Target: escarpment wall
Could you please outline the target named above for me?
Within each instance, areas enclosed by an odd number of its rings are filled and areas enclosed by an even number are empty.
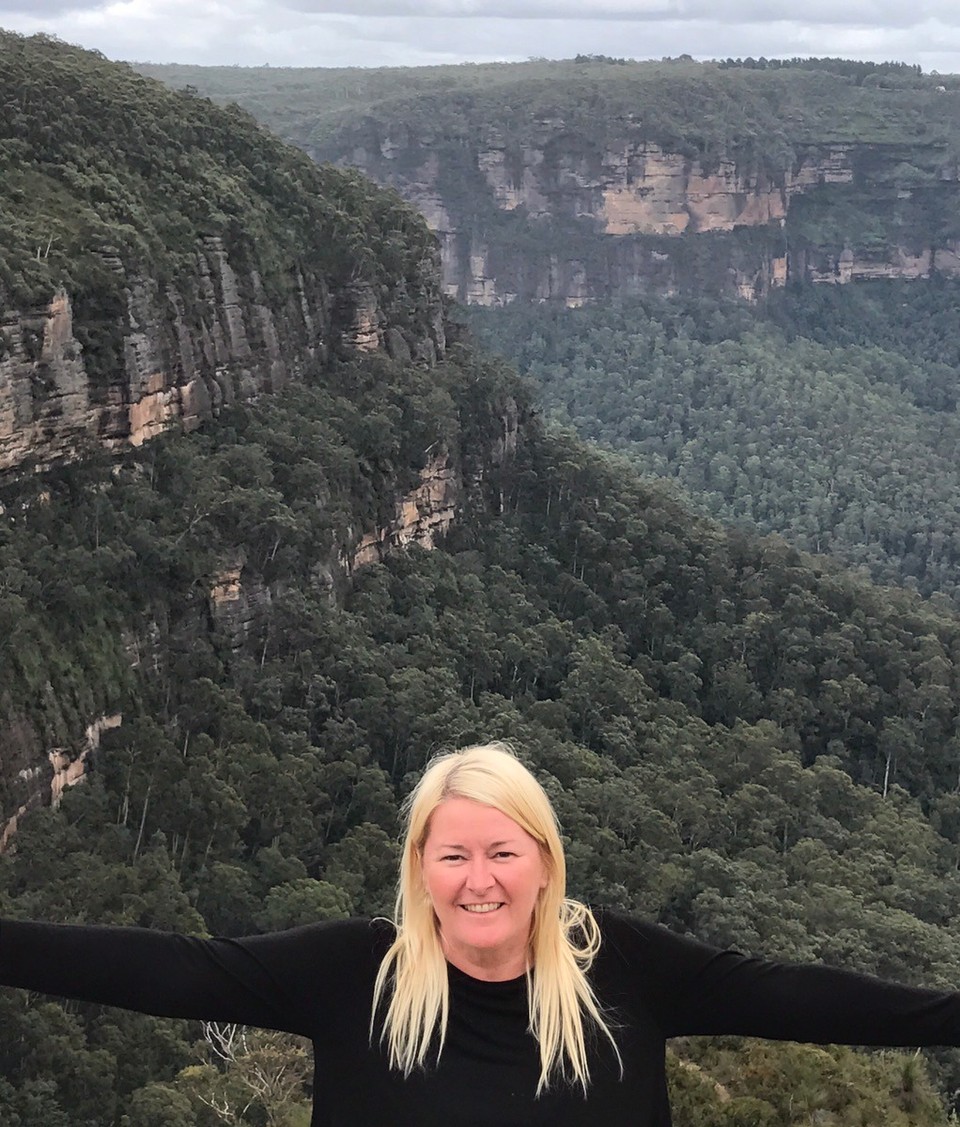
[[[90,356],[80,344],[85,312],[63,288],[37,309],[5,310],[0,315],[0,472],[72,459],[97,445],[110,449],[140,445],[173,424],[189,429],[216,415],[223,405],[280,389],[289,380],[299,378],[308,364],[324,361],[328,356],[388,348],[429,363],[444,352],[441,287],[428,262],[419,283],[420,308],[398,326],[391,303],[404,297],[359,281],[335,287],[326,279],[292,269],[280,296],[275,285],[269,293],[257,270],[234,266],[221,240],[210,237],[196,251],[196,272],[187,291],[129,272],[108,247],[101,257],[117,285],[122,313],[106,330],[115,347],[105,355]]]
[[[955,161],[934,146],[875,145],[832,142],[799,146],[776,172],[731,159],[708,163],[629,136],[600,145],[554,121],[530,128],[536,139],[527,143],[507,142],[492,129],[473,145],[372,123],[314,149],[313,157],[361,168],[375,179],[395,187],[423,214],[440,243],[444,288],[449,295],[469,304],[498,305],[518,299],[557,300],[573,306],[598,298],[646,292],[735,292],[750,300],[793,279],[839,284],[871,278],[911,278],[960,273],[960,188]]]
[[[265,280],[256,268],[233,261],[221,239],[207,238],[195,251],[195,265],[178,287],[132,270],[109,246],[101,251],[103,289],[74,294],[62,287],[36,308],[0,310],[0,479],[84,457],[95,449],[119,450],[143,444],[173,425],[190,430],[232,403],[272,393],[329,359],[382,350],[402,362],[432,365],[445,354],[446,340],[439,263],[429,244],[415,271],[343,267],[339,281],[293,264],[285,278]],[[102,728],[120,723],[120,716],[83,718],[89,729],[62,734],[56,747],[49,747],[37,727],[6,698],[0,684],[0,852],[13,839],[19,819],[36,806],[56,802],[64,788],[82,779]],[[271,591],[238,551],[212,579],[204,614],[186,609],[185,631],[209,631],[217,648],[240,649],[270,609]],[[373,532],[357,530],[356,542],[376,541],[384,552],[413,540],[428,547],[453,518],[461,475],[456,467],[431,464],[411,496],[398,496],[394,526]],[[164,663],[159,626],[154,622],[131,623],[125,646],[131,664],[149,676]],[[363,564],[357,544],[346,544],[315,566],[333,593],[335,573]]]

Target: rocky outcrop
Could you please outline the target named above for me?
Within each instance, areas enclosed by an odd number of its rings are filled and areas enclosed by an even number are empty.
[[[72,453],[86,440],[90,423],[90,394],[79,345],[73,333],[72,312],[69,296],[61,290],[44,309],[5,313],[0,327],[0,470],[17,465],[53,441],[66,453]]]
[[[258,623],[262,622],[271,601],[271,592],[260,576],[248,568],[244,552],[238,552],[234,558],[225,562],[221,569],[213,578],[208,597],[210,624],[215,638],[230,650],[239,650],[247,640]]]
[[[103,732],[119,727],[122,722],[122,714],[117,713],[100,717],[87,727],[79,755],[73,755],[66,749],[53,749],[47,753],[52,768],[51,793],[51,803],[54,807],[58,806],[65,789],[76,784],[84,778],[86,761],[89,755],[98,749]]]
[[[783,185],[777,185],[758,175],[744,175],[733,161],[722,161],[714,172],[706,172],[699,163],[662,150],[657,145],[645,144],[608,155],[599,192],[599,205],[594,211],[605,233],[612,235],[651,234],[678,235],[688,231],[699,233],[718,230],[731,230],[738,226],[756,226],[785,219],[793,178],[789,177]]]
[[[733,161],[722,161],[715,170],[705,170],[700,162],[672,153],[651,142],[632,143],[598,153],[578,148],[567,152],[559,142],[541,149],[525,149],[520,168],[505,148],[487,148],[477,153],[477,165],[499,209],[507,211],[522,209],[533,220],[559,214],[596,220],[600,232],[617,236],[640,234],[678,235],[688,231],[732,230],[735,226],[754,226],[784,219],[790,194],[818,181],[821,175],[852,176],[852,171],[844,166],[845,151],[840,150],[819,162],[806,161],[779,184],[760,174],[745,172]]]
[[[446,451],[433,456],[421,472],[419,484],[411,491],[397,500],[394,519],[385,526],[364,534],[355,545],[345,551],[342,556],[342,565],[348,573],[371,563],[379,562],[392,552],[412,544],[428,549],[434,548],[439,538],[451,527],[462,498],[462,481],[460,472],[452,463]]]
[[[0,854],[9,846],[17,830],[19,822],[30,810],[44,804],[58,806],[65,789],[78,783],[85,777],[87,757],[98,748],[103,731],[119,727],[123,720],[120,713],[99,717],[87,727],[83,739],[76,748],[57,747],[47,750],[48,767],[38,763],[23,767],[15,775],[15,788],[19,793],[19,800],[13,807],[14,812],[0,825]],[[35,734],[31,730],[28,742],[35,743]],[[7,734],[14,735],[12,726]]]
[[[284,301],[268,295],[257,270],[234,268],[221,240],[209,237],[196,252],[196,274],[189,295],[148,277],[127,275],[119,258],[107,247],[102,258],[116,282],[125,311],[114,326],[116,363],[94,372],[81,346],[71,294],[61,289],[41,308],[5,312],[0,326],[0,473],[28,464],[40,466],[71,459],[98,444],[112,449],[141,445],[174,423],[190,430],[218,413],[222,406],[281,388],[288,380],[300,378],[306,366],[332,355],[374,351],[384,346],[390,315],[371,286],[357,283],[331,291],[326,279],[295,274]],[[395,330],[410,355],[429,362],[443,353],[444,343],[439,279],[427,279],[423,288],[435,291],[416,323]]]
[[[926,210],[957,210],[960,194],[956,167],[935,147],[830,143],[804,145],[788,156],[778,173],[726,158],[712,163],[668,150],[626,128],[603,148],[556,120],[530,126],[537,143],[509,144],[491,128],[465,156],[463,138],[454,144],[441,137],[417,137],[402,129],[345,150],[337,140],[312,155],[358,166],[374,178],[397,188],[424,216],[440,241],[444,291],[467,304],[500,305],[516,300],[557,300],[572,306],[597,298],[643,292],[734,292],[751,300],[793,278],[840,284],[863,279],[928,277],[933,271],[960,274],[960,243],[944,237],[931,244],[925,233],[938,227],[921,219]],[[815,225],[794,221],[797,200],[828,200],[821,210],[842,197],[846,210],[860,210],[866,221],[845,231],[841,220]]]

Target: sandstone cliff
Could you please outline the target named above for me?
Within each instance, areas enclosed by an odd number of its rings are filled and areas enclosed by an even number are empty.
[[[232,403],[275,390],[332,357],[380,349],[430,365],[444,352],[442,294],[434,244],[422,221],[393,192],[384,192],[352,172],[323,168],[265,131],[237,107],[221,109],[192,93],[174,93],[125,67],[41,36],[27,39],[0,31],[0,96],[19,109],[0,118],[0,142],[7,157],[0,198],[0,472],[68,460],[97,445],[113,449],[141,444],[174,422],[188,429]]]
[[[189,307],[183,293],[152,278],[128,273],[118,257],[107,254],[126,308],[114,329],[120,343],[118,364],[105,378],[93,379],[76,333],[71,295],[63,288],[37,309],[3,311],[0,326],[0,473],[26,464],[41,466],[72,458],[98,445],[111,449],[142,444],[174,422],[189,430],[217,414],[223,405],[280,389],[287,381],[299,378],[309,363],[322,363],[328,356],[388,348],[432,363],[445,350],[440,291],[427,262],[420,284],[428,296],[418,317],[398,327],[389,302],[363,282],[334,289],[328,279],[293,269],[284,300],[268,295],[257,271],[233,266],[220,238],[209,238],[196,250],[196,292]]]
[[[825,142],[798,147],[777,173],[730,159],[707,163],[627,134],[603,146],[555,121],[540,124],[538,141],[517,147],[491,131],[466,152],[441,136],[422,136],[367,120],[362,129],[314,149],[313,156],[359,167],[380,182],[396,187],[424,215],[440,242],[445,292],[468,304],[497,305],[520,299],[559,300],[573,306],[594,298],[643,292],[726,291],[752,299],[795,278],[839,284],[870,278],[910,278],[960,272],[960,235],[951,219],[960,205],[957,166],[940,147]]]

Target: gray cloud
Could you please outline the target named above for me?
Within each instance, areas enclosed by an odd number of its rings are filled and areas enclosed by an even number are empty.
[[[729,26],[750,23],[765,25],[800,22],[807,26],[821,24],[880,28],[909,28],[933,19],[947,25],[960,25],[960,5],[954,0],[921,0],[908,4],[901,0],[806,0],[801,9],[795,0],[679,0],[365,0],[363,13],[357,13],[357,0],[266,0],[258,5],[240,4],[241,10],[256,7],[268,14],[287,9],[320,16],[341,16],[359,22],[378,18],[480,20],[544,20],[670,22],[680,24],[704,20]],[[192,5],[133,0],[119,6],[109,0],[0,0],[0,13],[17,13],[35,19],[110,11],[110,18],[122,23],[127,18],[145,17],[151,7],[164,8],[180,7],[192,17],[229,18],[232,8],[212,0],[202,0]]]
[[[960,24],[960,6],[953,0],[925,0],[907,5],[903,0],[807,0],[799,10],[796,0],[735,0],[718,4],[716,0],[366,0],[364,18],[395,17],[426,19],[469,19],[610,20],[648,22],[709,20],[727,25],[754,22],[765,24],[788,22],[873,27],[912,27],[934,18],[946,23]],[[297,9],[318,14],[355,15],[355,0],[288,0]]]
[[[0,19],[4,13],[19,14],[37,19],[50,16],[57,17],[72,13],[89,12],[101,10],[107,7],[109,0],[60,0],[0,0]]]
[[[825,55],[918,62],[927,70],[960,72],[960,4],[953,0],[803,0],[625,0],[0,0],[0,25],[26,33],[42,31],[103,52],[107,57],[144,61],[219,64],[309,66],[384,66],[523,59],[532,56],[562,58],[585,52],[646,59],[686,53],[695,57]]]
[[[466,23],[460,18],[409,20],[399,18],[356,20],[353,34],[373,51],[376,44],[397,43],[402,36],[417,47],[417,61],[522,59],[533,56],[567,59],[579,53],[605,54],[643,59],[688,53],[699,59],[745,56],[843,55],[853,57],[918,61],[925,69],[960,70],[960,55],[951,67],[950,54],[960,51],[960,33],[940,26],[932,36],[923,27],[913,43],[906,40],[901,29],[833,24],[807,25],[794,20],[776,23],[705,20],[618,21],[614,20],[523,20],[514,17],[477,20]]]

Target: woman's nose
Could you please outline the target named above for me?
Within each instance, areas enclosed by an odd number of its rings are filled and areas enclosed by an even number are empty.
[[[468,885],[473,891],[480,892],[487,890],[493,885],[494,881],[489,861],[484,857],[471,861],[468,874]]]

